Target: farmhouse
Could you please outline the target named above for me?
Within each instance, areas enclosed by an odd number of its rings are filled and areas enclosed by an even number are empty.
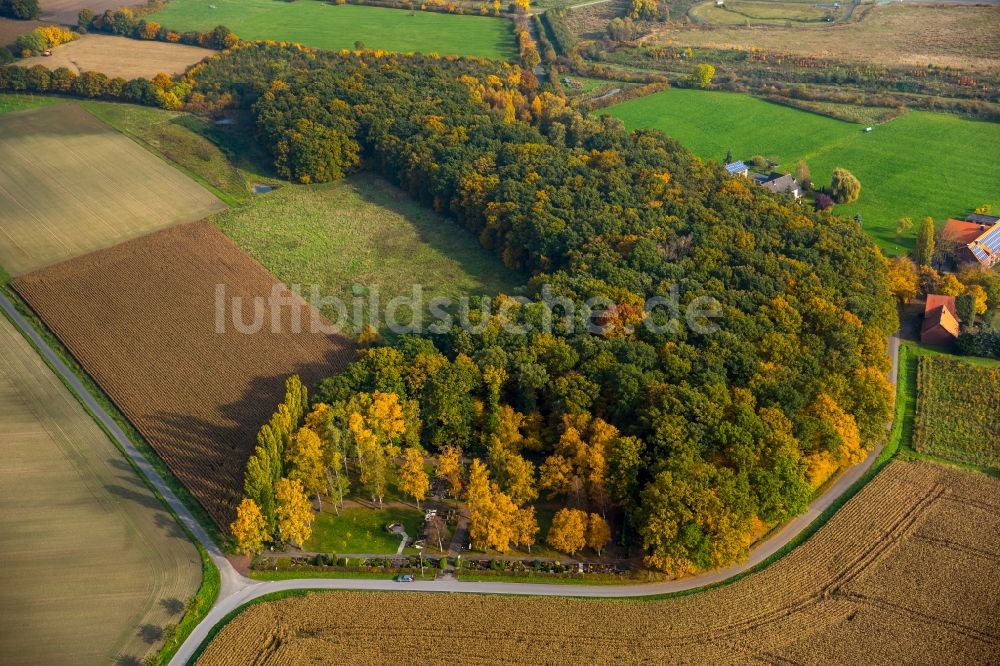
[[[736,161],[725,165],[725,169],[729,175],[747,177],[749,173],[749,167],[742,161]]]
[[[920,334],[921,343],[938,346],[950,346],[959,335],[959,324],[956,306],[955,297],[943,295],[928,294],[925,305],[924,318]]]
[[[797,199],[801,197],[802,192],[798,182],[789,174],[783,174],[776,172],[772,172],[768,175],[762,174],[754,174],[753,179],[757,184],[774,193],[778,194],[785,193],[790,194]]]
[[[987,226],[988,227],[992,226],[1000,222],[1000,217],[985,214],[973,213],[966,216],[966,221]]]
[[[949,219],[941,233],[941,251],[952,259],[958,267],[977,264],[985,268],[990,268],[1000,262],[1000,224],[996,224],[997,218],[984,215],[969,215],[966,221]]]

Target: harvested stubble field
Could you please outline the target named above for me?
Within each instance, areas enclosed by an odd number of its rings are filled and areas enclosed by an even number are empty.
[[[24,21],[0,17],[0,47],[13,47],[18,36],[31,31],[35,28],[46,25],[43,21]]]
[[[114,9],[122,5],[121,0],[40,0],[43,18],[67,25],[76,25],[79,11],[84,8],[90,9],[98,16],[108,9]]]
[[[214,54],[212,50],[194,46],[165,42],[137,40],[108,35],[88,34],[77,40],[54,48],[50,57],[36,56],[17,63],[24,67],[42,65],[52,70],[63,66],[77,73],[88,71],[102,72],[110,77],[135,78],[152,78],[161,72],[173,75],[182,73],[189,67]]]
[[[997,421],[1000,416],[1000,366],[985,367],[942,356],[920,356],[917,368],[917,406],[914,427],[913,445],[918,451],[965,463],[1000,469],[1000,428]]]
[[[157,631],[169,623],[176,623],[183,613],[183,601],[196,592],[202,574],[199,555],[177,524],[101,430],[7,319],[0,315],[0,422],[4,434],[0,459],[0,553],[0,604],[5,618],[0,628],[0,664],[111,664],[118,656],[137,659],[158,646]]]
[[[767,569],[721,588],[665,601],[614,601],[421,594],[319,593],[251,606],[221,631],[200,658],[198,665],[321,663],[325,664],[432,663],[490,664],[499,662],[560,664],[603,663],[746,663],[755,659],[769,663],[987,663],[994,660],[1000,634],[994,620],[1000,607],[1000,584],[994,574],[1000,557],[1000,481],[981,474],[956,470],[929,463],[893,462],[807,542]]]
[[[208,223],[194,223],[175,227],[16,279],[14,286],[143,435],[170,468],[220,525],[227,525],[242,492],[243,468],[255,442],[255,433],[284,394],[283,381],[294,372],[308,385],[343,368],[353,356],[352,344],[342,337],[310,332],[313,309],[285,289],[272,275]],[[262,328],[256,333],[241,333],[230,315],[240,297],[242,322],[248,327],[254,320],[255,298],[261,299]],[[274,310],[279,315],[274,322],[269,304],[273,289],[289,302]],[[222,311],[216,312],[217,286],[226,287]],[[301,332],[294,333],[294,317],[301,321]]]
[[[995,5],[977,6],[962,5],[928,6],[893,3],[856,11],[865,12],[862,19],[831,26],[817,27],[794,26],[724,27],[701,28],[672,24],[668,27],[654,28],[654,33],[643,41],[649,44],[658,43],[697,47],[757,49],[772,52],[779,52],[885,65],[937,66],[989,72],[1000,71],[1000,52],[996,45],[996,36],[1000,30],[1000,12]],[[585,23],[579,29],[588,30]]]
[[[0,115],[0,264],[14,276],[102,248],[176,223],[193,221],[225,207],[222,201],[166,163],[102,122],[76,104],[57,104]]]

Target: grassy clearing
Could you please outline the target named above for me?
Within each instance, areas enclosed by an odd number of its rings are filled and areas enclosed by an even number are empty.
[[[907,215],[916,221],[930,214],[941,224],[947,217],[965,214],[984,202],[1000,206],[1000,124],[968,120],[945,114],[910,112],[865,134],[860,126],[734,93],[673,89],[610,107],[606,111],[622,119],[628,128],[655,127],[674,137],[700,156],[721,161],[730,149],[738,159],[760,154],[780,162],[782,170],[793,171],[798,160],[806,160],[818,185],[828,184],[833,167],[849,168],[862,182],[862,198],[854,204],[837,207],[836,212],[845,215],[862,214],[864,226],[886,253],[895,255],[912,247],[913,238],[895,239],[895,220]],[[976,146],[976,160],[969,160],[969,146]]]
[[[215,51],[194,46],[154,41],[143,41],[101,34],[86,34],[79,39],[54,48],[51,56],[36,56],[17,63],[24,67],[42,65],[52,70],[65,67],[77,73],[88,71],[102,72],[110,77],[135,78],[151,78],[162,72],[173,75],[182,73],[189,67],[208,57],[215,55]]]
[[[396,522],[401,523],[410,538],[416,538],[423,521],[423,512],[416,509],[392,507],[379,510],[362,507],[349,507],[342,510],[339,516],[328,510],[318,515],[313,527],[313,536],[305,544],[304,549],[310,552],[372,554],[395,554],[400,543],[400,539],[397,535],[387,532],[386,525]]]
[[[0,469],[0,512],[6,517],[0,543],[5,558],[0,583],[0,605],[17,623],[18,630],[0,633],[0,661],[6,664],[89,662],[108,663],[117,657],[139,659],[161,642],[158,636],[163,627],[182,618],[185,600],[199,589],[198,552],[167,509],[122,456],[111,441],[7,319],[0,316],[0,349],[5,362],[0,367],[0,420],[4,425],[5,456]]]
[[[225,205],[205,189],[114,130],[75,104],[58,104],[0,116],[0,228],[4,229],[0,246],[0,262],[13,276],[106,247],[176,223],[201,218]]]
[[[414,285],[422,287],[424,305],[438,295],[455,299],[465,296],[514,292],[524,278],[504,268],[497,258],[479,245],[475,238],[409,199],[404,193],[371,174],[359,174],[339,182],[315,186],[288,185],[270,193],[258,196],[246,205],[212,217],[213,223],[286,284],[302,285],[306,297],[312,285],[318,285],[322,296],[336,296],[351,304],[356,283],[366,302],[376,291],[383,306],[396,296],[412,296]],[[335,309],[327,307],[323,312],[333,321],[339,319]]]
[[[516,56],[511,23],[505,19],[381,8],[353,5],[335,5],[308,0],[292,3],[276,0],[173,0],[150,18],[174,31],[208,30],[219,24],[225,25],[245,39],[271,39],[297,42],[318,48],[334,50],[353,48],[356,41],[361,41],[368,47],[400,52],[435,52],[445,55],[463,55],[497,59],[510,59]]]
[[[66,99],[50,96],[43,96],[31,94],[0,94],[0,114],[24,110],[66,102]]]
[[[920,452],[964,463],[1000,469],[1000,431],[995,420],[1000,413],[1000,362],[990,367],[972,365],[958,359],[925,355],[919,359],[917,371],[918,392],[913,447]]]

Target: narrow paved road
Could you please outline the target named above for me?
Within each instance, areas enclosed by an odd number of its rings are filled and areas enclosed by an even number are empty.
[[[746,561],[722,569],[668,582],[630,585],[570,585],[533,583],[465,582],[457,580],[416,581],[411,583],[397,583],[388,579],[299,579],[263,582],[251,580],[236,572],[217,546],[185,506],[177,498],[158,473],[134,446],[118,425],[94,399],[72,372],[17,310],[4,294],[0,293],[0,306],[108,431],[127,455],[163,497],[182,522],[207,551],[220,572],[222,587],[216,604],[183,644],[170,662],[171,666],[182,666],[188,662],[214,626],[228,614],[249,601],[276,592],[300,589],[363,590],[596,597],[639,597],[684,591],[720,582],[744,572],[768,558],[801,532],[835,501],[869,469],[881,451],[881,446],[871,452],[865,461],[846,471],[823,495],[812,502],[806,512],[793,519],[764,542],[755,547]],[[889,340],[889,352],[892,359],[892,381],[896,381],[898,340],[894,337]]]

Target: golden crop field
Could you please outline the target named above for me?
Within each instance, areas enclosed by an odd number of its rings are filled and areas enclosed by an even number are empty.
[[[995,620],[1000,604],[1000,584],[995,573],[1000,557],[1000,480],[924,462],[895,462],[885,469],[808,541],[769,568],[724,587],[665,601],[613,601],[407,593],[322,592],[253,606],[222,629],[200,658],[198,666],[317,664],[443,663],[456,664],[741,663],[988,663],[995,658],[1000,636]]]
[[[3,452],[0,458],[0,515],[4,524],[0,534],[0,605],[4,617],[0,630],[0,662],[6,665],[27,664],[111,663],[121,657],[142,658],[145,653],[158,647],[157,631],[181,618],[184,600],[196,592],[202,576],[199,555],[169,514],[111,442],[6,318],[0,315],[0,418]]]
[[[244,466],[255,445],[257,431],[268,419],[284,395],[284,380],[297,372],[308,387],[319,379],[343,370],[354,354],[353,343],[342,336],[312,332],[312,307],[290,292],[252,258],[207,222],[179,225],[17,278],[12,284],[142,434],[171,470],[222,528],[228,525],[243,492]],[[247,329],[232,323],[235,308]],[[272,294],[282,300],[272,309],[266,306]],[[259,312],[259,330],[249,332]]]
[[[173,75],[182,73],[189,67],[214,54],[212,50],[194,46],[165,42],[136,40],[123,37],[88,33],[77,40],[54,48],[51,56],[36,56],[17,63],[24,67],[42,65],[53,70],[59,67],[66,67],[75,72],[93,71],[102,72],[110,77],[135,78],[151,78],[162,72]]]
[[[0,264],[13,276],[115,244],[176,223],[197,220],[226,206],[203,187],[75,104],[66,103],[0,115]]]

